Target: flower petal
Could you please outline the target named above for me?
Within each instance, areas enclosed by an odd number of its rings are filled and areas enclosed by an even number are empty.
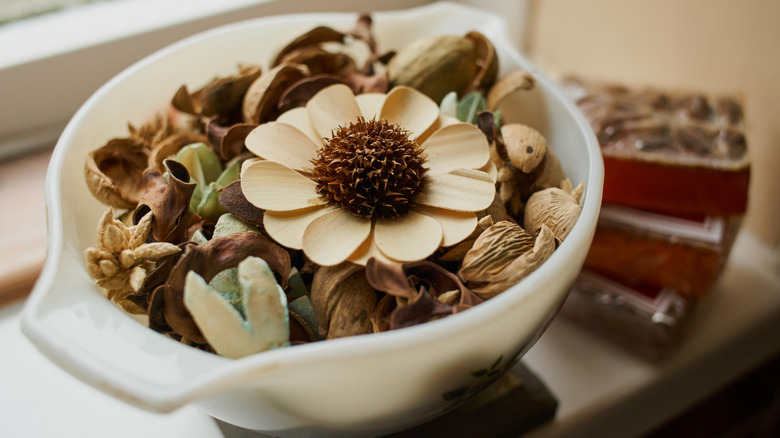
[[[498,178],[498,171],[497,167],[493,161],[489,159],[488,163],[484,166],[476,170],[479,170],[486,173],[490,176],[494,183],[497,182]]]
[[[320,206],[310,208],[288,212],[276,212],[266,211],[263,220],[263,226],[268,235],[283,246],[294,249],[303,249],[303,237],[305,230],[313,220],[329,212],[336,207]]]
[[[410,87],[404,86],[399,86],[392,89],[388,94],[380,112],[380,118],[398,124],[403,128],[411,132],[410,138],[414,139],[421,135],[432,125],[437,121],[439,114],[439,107],[435,102],[425,95]]]
[[[303,250],[312,261],[323,266],[330,266],[335,265],[345,260],[369,237],[371,230],[371,220],[357,217],[342,209],[335,209],[313,220],[306,229],[303,236]]]
[[[328,202],[316,192],[316,183],[303,175],[279,163],[265,160],[256,162],[243,170],[241,187],[244,195],[250,203],[262,209],[274,211],[290,211],[323,204]]]
[[[355,96],[355,99],[360,109],[361,113],[366,120],[374,119],[379,117],[381,110],[386,98],[385,93],[364,93]]]
[[[432,218],[439,222],[442,229],[443,235],[441,246],[445,247],[454,245],[460,242],[470,235],[476,227],[478,222],[477,216],[471,212],[462,212],[442,209],[420,205],[415,208],[414,211]]]
[[[247,168],[248,169],[252,165],[258,162],[263,161],[265,161],[258,157],[254,157],[246,160],[242,163],[241,164],[240,175],[242,179],[244,177],[243,176]]]
[[[356,102],[352,90],[347,86],[343,84],[336,84],[325,88],[317,93],[309,101],[306,106],[309,117],[314,128],[321,138],[330,138],[332,135],[332,131],[341,126],[347,126],[350,122],[354,122],[362,114]]]
[[[469,211],[474,212],[483,210],[491,205],[496,192],[492,178],[486,173],[470,169],[459,169],[446,174],[429,175],[423,191],[415,200],[418,204],[458,211]]]
[[[374,232],[374,239],[378,248],[389,257],[401,261],[416,261],[424,259],[438,249],[442,241],[442,229],[438,222],[432,218],[414,211],[410,211],[403,216],[391,219],[377,219]]]
[[[279,116],[276,121],[281,123],[285,123],[293,126],[305,134],[314,142],[319,146],[323,143],[323,139],[314,128],[309,117],[307,109],[304,107],[298,107],[287,111]]]
[[[380,250],[377,246],[373,234],[357,248],[354,253],[350,255],[347,259],[349,261],[362,266],[365,266],[370,258],[373,257],[383,262],[390,263],[400,263],[400,261],[391,259]]]
[[[476,126],[466,123],[459,123],[446,126],[433,133],[422,145],[428,157],[429,175],[447,173],[460,168],[478,169],[485,165],[490,160],[489,145],[485,136]]]
[[[265,159],[277,162],[295,170],[312,169],[311,160],[317,157],[318,144],[313,142],[309,137],[294,126],[278,122],[271,122],[257,126],[247,136],[245,142],[248,149],[256,155]]]

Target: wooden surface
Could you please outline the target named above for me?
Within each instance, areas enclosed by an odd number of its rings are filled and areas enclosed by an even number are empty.
[[[47,150],[0,163],[0,254],[0,306],[23,299],[30,291],[41,269],[46,253],[46,217],[44,201],[44,184],[46,171],[51,154],[51,150]]]

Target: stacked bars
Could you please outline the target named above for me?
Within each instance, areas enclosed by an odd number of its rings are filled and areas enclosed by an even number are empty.
[[[598,330],[645,357],[659,360],[668,352],[684,319],[693,304],[709,291],[722,270],[746,207],[750,171],[741,106],[734,98],[709,98],[701,94],[664,92],[652,89],[630,89],[621,85],[587,82],[569,77],[561,83],[588,119],[601,145],[605,164],[604,202],[594,240],[583,271],[564,310],[565,314]]]

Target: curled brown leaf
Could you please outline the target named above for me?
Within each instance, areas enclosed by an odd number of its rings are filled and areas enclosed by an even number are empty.
[[[458,277],[441,266],[428,261],[422,261],[402,264],[382,262],[371,257],[366,265],[366,278],[369,284],[377,290],[405,300],[407,304],[395,308],[389,316],[378,313],[373,317],[375,327],[383,327],[389,319],[389,330],[419,324],[442,316],[456,313],[477,305],[483,301],[464,285]],[[447,304],[437,298],[448,293],[448,301],[453,290],[459,295],[453,305]],[[391,303],[383,302],[378,312],[385,312],[392,307]]]
[[[219,203],[230,213],[247,223],[262,228],[262,224],[264,215],[264,210],[260,209],[249,202],[244,195],[241,186],[241,181],[237,180],[225,187],[220,192]]]
[[[167,182],[162,173],[154,169],[148,169],[143,175],[144,184],[146,189],[134,214],[134,219],[139,219],[149,211],[153,213],[152,228],[152,235],[155,241],[178,244],[187,240],[187,232],[189,225],[189,205],[196,183],[190,183],[189,173],[185,167],[176,161],[168,159],[163,162],[168,174]]]
[[[376,308],[377,298],[374,290],[366,279],[363,267],[347,262],[335,266],[321,267],[315,272],[311,288],[311,300],[319,324],[320,336],[328,339],[372,333],[372,328],[371,316]]]

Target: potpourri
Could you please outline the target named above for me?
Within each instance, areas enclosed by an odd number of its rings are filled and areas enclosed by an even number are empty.
[[[498,59],[491,42],[479,32],[423,38],[393,52],[380,53],[366,14],[347,32],[320,25],[292,41],[279,52],[266,72],[259,65],[238,65],[235,75],[216,78],[194,91],[184,85],[172,92],[171,107],[89,154],[84,174],[92,194],[109,207],[99,226],[96,246],[86,250],[87,271],[110,300],[152,329],[194,347],[235,359],[274,348],[409,327],[467,310],[515,285],[548,259],[578,220],[583,185],[573,187],[541,133],[520,123],[502,124],[498,107],[505,98],[535,88],[532,75],[518,70],[497,79]]]

